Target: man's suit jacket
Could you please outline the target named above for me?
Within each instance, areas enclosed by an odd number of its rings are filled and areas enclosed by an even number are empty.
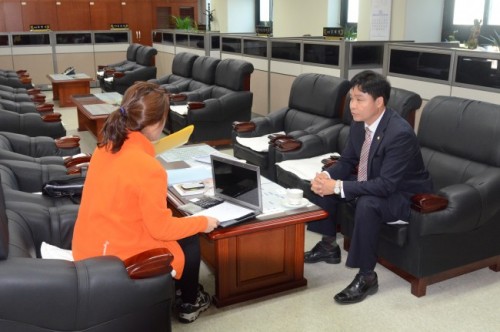
[[[353,174],[359,163],[361,151],[365,136],[364,122],[355,122],[351,124],[349,138],[338,162],[332,167],[328,169],[331,178],[344,180],[343,190],[347,201],[363,195],[370,195],[384,197],[394,201],[396,211],[393,212],[397,215],[406,214],[409,210],[410,198],[414,193],[432,192],[432,184],[430,176],[424,165],[418,141],[413,129],[408,122],[393,110],[387,107],[373,136],[368,158],[367,181],[358,182]]]

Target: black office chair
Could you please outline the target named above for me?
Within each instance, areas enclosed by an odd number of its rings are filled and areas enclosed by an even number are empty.
[[[289,102],[287,106],[264,117],[253,118],[250,123],[236,123],[233,132],[233,146],[234,156],[244,160],[261,168],[261,174],[272,180],[276,179],[275,162],[275,153],[273,145],[269,145],[269,150],[264,152],[256,151],[239,143],[235,137],[257,137],[283,131],[288,138],[297,138],[309,134],[314,134],[325,128],[341,122],[340,115],[346,95],[350,87],[349,80],[326,75],[309,73],[299,75],[294,81],[291,88]]]
[[[347,96],[344,109],[341,123],[336,124],[321,131],[316,134],[305,135],[296,139],[297,143],[288,143],[288,145],[293,145],[296,149],[283,149],[278,146],[276,149],[276,162],[281,162],[287,160],[293,160],[317,157],[326,154],[332,154],[336,152],[341,154],[348,139],[351,121],[353,121],[349,105],[351,97]],[[395,110],[413,126],[415,119],[415,114],[422,104],[422,98],[417,94],[407,90],[392,87],[390,97],[387,106]],[[278,165],[276,168],[277,176],[277,182],[281,185],[287,188],[300,188],[304,190],[304,194],[307,198],[311,199],[315,194],[310,191],[310,181],[301,178],[296,174],[282,168]],[[326,157],[325,164],[333,164],[334,160]],[[323,165],[319,163],[316,170],[320,172]]]
[[[170,266],[173,256],[166,248],[151,250],[129,258],[125,262],[114,256],[105,256],[86,259],[74,262],[60,259],[41,259],[41,246],[43,242],[65,249],[71,249],[72,236],[77,209],[71,206],[45,208],[26,203],[6,204],[2,187],[0,186],[0,293],[0,331],[40,332],[49,331],[128,332],[145,331],[160,332],[171,331],[171,322],[170,313],[174,295],[174,289]]]

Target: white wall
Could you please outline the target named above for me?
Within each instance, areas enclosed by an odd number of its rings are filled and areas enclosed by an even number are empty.
[[[274,37],[293,37],[308,34],[315,36],[322,36],[322,29],[326,26],[337,26],[340,19],[340,0],[274,0],[273,14],[274,18],[273,33]],[[444,0],[392,0],[390,40],[414,40],[418,42],[438,42],[441,38],[441,29],[444,4]],[[214,11],[215,21],[212,25],[212,30],[218,30],[224,33],[254,32],[254,0],[211,0],[211,7]],[[370,40],[372,0],[360,0],[360,9],[358,27],[358,40]]]
[[[417,42],[439,42],[441,39],[442,19],[444,6],[444,0],[392,0],[390,40],[413,40]],[[360,13],[358,25],[358,40],[370,40],[371,16],[372,0],[360,0]]]
[[[228,15],[229,13],[228,22],[228,32],[244,33],[245,32],[255,32],[255,7],[254,0],[228,0]]]
[[[274,0],[273,17],[273,37],[286,37],[301,36],[307,34],[314,36],[321,36],[323,32],[323,27],[327,26],[328,20],[328,6],[329,0],[314,0],[310,1],[298,0]]]
[[[327,25],[325,26],[332,27],[336,27],[340,26],[340,4],[341,0],[328,0],[327,19]]]
[[[441,40],[442,21],[444,9],[444,0],[407,0],[405,27],[405,39],[409,40],[413,40],[416,42],[440,42]]]

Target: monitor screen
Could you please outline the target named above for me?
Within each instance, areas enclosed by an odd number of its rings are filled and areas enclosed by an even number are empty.
[[[226,158],[215,155],[211,155],[212,168],[215,196],[223,198],[231,202],[243,205],[249,208],[262,211],[262,204],[260,180],[260,170],[258,166],[243,163],[236,160]]]

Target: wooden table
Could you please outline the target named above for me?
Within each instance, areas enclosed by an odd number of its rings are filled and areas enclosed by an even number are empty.
[[[87,75],[83,74],[70,75],[54,74],[46,75],[50,81],[52,85],[53,93],[53,100],[59,100],[59,107],[66,107],[75,106],[71,98],[72,95],[83,94],[90,94],[90,82],[93,79]]]
[[[312,206],[279,214],[267,220],[254,220],[226,228],[216,230],[208,234],[201,234],[200,239],[202,257],[204,261],[214,273],[216,285],[215,289],[214,302],[217,307],[221,307],[291,289],[307,285],[307,281],[304,277],[304,258],[305,222],[326,218],[327,213],[316,206]],[[175,208],[185,203],[173,188],[168,194],[168,205],[177,216],[183,216],[183,213]]]
[[[93,115],[85,109],[84,105],[104,104],[105,102],[92,94],[87,94],[85,95],[73,95],[71,98],[73,102],[77,107],[78,127],[77,131],[85,131],[87,130],[94,134],[98,142],[102,139],[102,134],[101,132],[108,115]]]

